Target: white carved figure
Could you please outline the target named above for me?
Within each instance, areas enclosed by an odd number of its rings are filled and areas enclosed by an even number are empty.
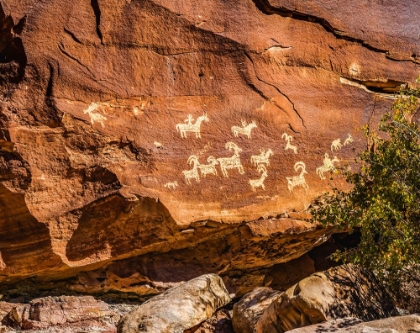
[[[354,142],[354,139],[353,138],[349,133],[348,136],[345,140],[343,144],[343,146],[346,146],[353,142]]]
[[[283,133],[282,136],[282,138],[286,140],[286,143],[285,150],[289,149],[293,150],[294,153],[297,154],[297,146],[291,144],[291,142],[293,139],[294,138],[286,133]]]
[[[237,136],[238,138],[239,134],[245,135],[249,138],[247,139],[251,139],[251,133],[252,129],[257,127],[256,122],[253,120],[251,123],[247,124],[247,122],[241,119],[242,127],[236,126],[232,126],[231,130],[236,138]]]
[[[92,102],[89,106],[89,107],[84,110],[83,111],[84,114],[88,114],[90,118],[92,126],[95,122],[96,122],[100,123],[103,128],[105,127],[104,122],[107,118],[98,112],[100,111],[96,110],[101,106],[99,103]]]
[[[261,164],[266,164],[266,166],[268,166],[270,165],[269,160],[270,156],[274,155],[272,150],[270,149],[269,149],[266,151],[263,149],[260,150],[260,155],[255,155],[251,156],[251,163],[252,163],[256,166],[260,165]]]
[[[201,138],[201,133],[200,135],[201,127],[201,123],[204,121],[208,122],[209,120],[207,116],[205,115],[198,117],[195,123],[193,123],[194,119],[190,113],[187,118],[183,121],[187,123],[186,124],[180,123],[176,125],[176,129],[180,134],[182,139],[187,137],[186,132],[191,132],[196,134],[196,138]]]
[[[205,175],[211,174],[217,176],[218,174],[216,167],[215,167],[218,163],[218,162],[215,157],[211,156],[209,156],[207,160],[210,163],[206,165],[200,164],[198,167],[200,170],[202,176],[205,177],[207,176]]]
[[[161,149],[163,149],[163,147],[162,143],[155,141],[154,142],[154,146],[155,144],[156,148]]]
[[[343,147],[342,146],[340,138],[337,139],[332,141],[331,148],[332,153],[335,150],[339,150]]]
[[[339,163],[339,160],[335,155],[333,159],[330,159],[328,153],[325,153],[323,162],[324,164],[316,169],[316,172],[319,177],[323,180],[326,179],[324,175],[325,172],[332,171],[336,169],[334,164],[337,163]]]
[[[310,189],[306,182],[304,175],[307,174],[306,169],[306,165],[302,162],[300,161],[295,163],[294,167],[295,171],[301,170],[300,174],[296,176],[288,177],[286,177],[287,182],[289,191],[292,192],[294,188],[298,186],[301,186],[306,190]]]
[[[169,190],[173,189],[171,190],[175,190],[178,185],[178,182],[176,181],[172,182],[169,182],[165,184],[164,183],[164,187],[168,188]]]
[[[267,171],[266,166],[262,165],[258,165],[257,170],[260,174],[261,172],[261,176],[259,179],[253,180],[249,180],[249,184],[251,185],[253,191],[257,191],[255,190],[260,187],[264,190],[265,190],[264,182],[267,177]]]
[[[195,179],[197,181],[195,182],[200,182],[200,179],[198,171],[198,167],[200,164],[196,155],[191,155],[187,161],[189,165],[193,164],[193,168],[190,170],[186,170],[182,171],[184,175],[186,183],[189,185],[191,185],[191,179]]]
[[[243,150],[234,143],[232,142],[227,142],[225,146],[228,150],[234,151],[234,155],[232,157],[222,158],[218,158],[217,160],[219,163],[222,173],[225,177],[229,177],[227,171],[228,169],[232,169],[237,168],[240,174],[244,174],[244,169],[241,163],[239,153]]]

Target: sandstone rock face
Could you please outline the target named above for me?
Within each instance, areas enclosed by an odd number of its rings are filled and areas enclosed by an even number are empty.
[[[210,221],[234,225],[238,234],[241,223],[282,217],[286,213],[306,209],[313,198],[341,182],[328,180],[329,170],[352,159],[365,144],[358,127],[377,118],[393,102],[390,93],[397,91],[401,83],[413,82],[419,70],[419,25],[420,3],[412,1],[373,2],[358,0],[350,6],[345,1],[285,0],[206,1],[166,0],[4,0],[0,6],[0,153],[0,282],[11,282],[36,275],[40,279],[63,278],[98,269],[107,270],[113,261],[136,257],[133,262],[143,261],[146,254],[192,249],[199,241],[194,223]],[[233,276],[243,275],[247,264],[243,262],[224,271]],[[321,237],[316,236],[301,246],[310,249]],[[214,238],[208,229],[206,240],[218,238],[221,228],[216,228]],[[304,254],[290,253],[289,260]],[[201,256],[210,250],[203,245]],[[150,270],[145,279],[152,280]],[[177,282],[189,279],[184,275]]]
[[[281,295],[281,292],[268,288],[257,288],[245,295],[239,302],[234,305],[232,322],[235,333],[253,333],[257,331],[255,327],[258,320],[266,308]]]
[[[3,310],[10,309],[7,315],[3,316],[1,322],[10,328],[20,329],[40,332],[44,331],[65,332],[70,332],[84,330],[88,328],[95,330],[111,332],[116,332],[116,324],[121,316],[121,312],[111,308],[105,302],[96,300],[90,296],[77,297],[73,296],[63,296],[59,297],[50,297],[35,299],[27,304],[17,304],[1,302],[0,307]]]
[[[392,333],[415,332],[420,331],[420,316],[416,314],[412,315],[387,318],[368,322],[358,323],[361,321],[354,318],[352,319],[333,321],[321,324],[308,326],[303,328],[295,329],[288,332],[293,333],[310,333],[318,331],[327,332],[346,333]]]
[[[228,293],[221,278],[214,274],[209,274],[198,277],[153,298],[143,304],[122,318],[118,326],[118,333],[142,332],[165,333],[182,333],[186,330],[195,326],[205,320],[211,317],[216,310],[230,302],[230,298]]]
[[[339,266],[328,270],[323,273],[316,273],[294,285],[285,292],[266,309],[256,325],[258,333],[282,333],[300,327],[338,318],[353,317],[368,320],[387,317],[396,314],[396,310],[393,306],[390,297],[377,282],[373,274],[357,269],[353,266]]]

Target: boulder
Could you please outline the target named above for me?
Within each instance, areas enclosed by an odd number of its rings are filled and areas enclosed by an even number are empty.
[[[266,309],[256,325],[256,332],[261,333],[281,333],[293,329],[337,318],[352,317],[368,320],[382,318],[397,314],[396,308],[392,305],[392,301],[390,297],[378,282],[373,274],[352,265],[345,265],[332,268],[322,273],[316,273],[294,285],[285,292]]]
[[[309,326],[288,331],[290,333],[308,333],[319,332],[350,333],[395,333],[416,332],[420,332],[420,316],[416,314],[412,315],[386,318],[373,321],[360,323],[360,320],[353,318],[349,318],[331,321],[325,323]]]
[[[258,320],[266,308],[281,295],[281,292],[272,289],[270,288],[262,287],[256,289],[242,297],[240,301],[233,306],[233,313],[232,322],[235,333],[255,333],[255,326]]]
[[[208,274],[196,278],[181,285],[173,288],[147,301],[137,308],[122,318],[118,325],[118,333],[125,333],[144,332],[155,333],[182,333],[186,330],[195,326],[201,322],[211,317],[217,309],[229,303],[231,299],[227,291],[221,278],[214,274]]]

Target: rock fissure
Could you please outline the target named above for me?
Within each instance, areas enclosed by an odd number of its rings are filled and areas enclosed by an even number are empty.
[[[391,56],[389,50],[376,47],[372,45],[361,39],[347,35],[344,31],[341,31],[333,27],[330,22],[323,18],[313,15],[289,9],[283,6],[277,7],[270,4],[269,0],[252,0],[258,9],[265,14],[270,15],[279,15],[283,17],[290,17],[294,19],[301,20],[308,22],[316,23],[323,27],[326,31],[334,35],[336,39],[341,39],[358,44],[370,50],[375,52],[384,54],[386,58],[397,61],[408,61],[416,63],[419,63],[420,61],[415,58],[411,55],[411,57],[407,59],[397,59]]]

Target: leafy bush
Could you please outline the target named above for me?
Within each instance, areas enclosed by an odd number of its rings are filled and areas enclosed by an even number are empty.
[[[312,211],[313,219],[325,225],[332,225],[348,231],[361,230],[361,241],[357,248],[348,249],[335,254],[335,259],[361,265],[376,272],[382,280],[395,289],[401,285],[401,281],[412,282],[412,278],[420,275],[420,135],[419,124],[412,119],[419,106],[420,89],[404,88],[390,111],[382,117],[377,130],[367,125],[363,128],[369,144],[367,149],[360,154],[356,160],[356,171],[340,170],[352,186],[349,191],[334,189],[332,194],[327,194],[322,197],[318,206]]]

